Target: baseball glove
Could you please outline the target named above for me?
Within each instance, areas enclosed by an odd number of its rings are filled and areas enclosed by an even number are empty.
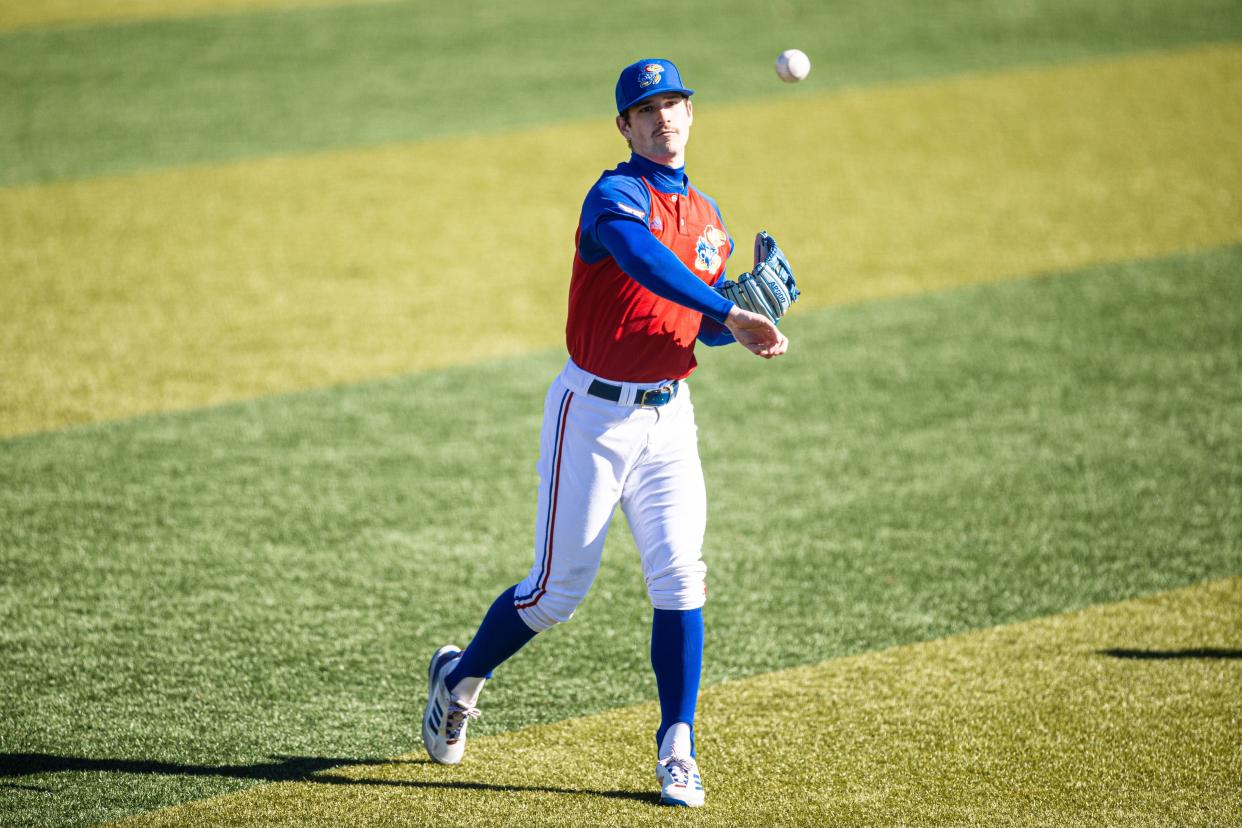
[[[751,272],[742,274],[737,282],[726,281],[716,288],[723,296],[746,310],[764,315],[774,323],[778,322],[800,295],[792,270],[783,252],[767,232],[761,231],[756,235],[754,250],[754,265]]]

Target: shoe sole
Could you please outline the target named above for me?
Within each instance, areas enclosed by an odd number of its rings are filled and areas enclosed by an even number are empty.
[[[434,741],[435,735],[430,725],[429,719],[431,707],[435,700],[437,663],[448,653],[460,653],[461,649],[453,645],[445,645],[438,649],[430,660],[428,668],[428,699],[424,709],[422,724],[424,746],[431,759],[440,764],[456,764],[460,762],[460,758],[454,761],[446,761],[435,756],[431,750],[431,745]],[[446,711],[441,715],[447,715]]]
[[[661,797],[658,804],[665,806],[690,808],[703,807],[704,803],[691,803],[679,800]]]

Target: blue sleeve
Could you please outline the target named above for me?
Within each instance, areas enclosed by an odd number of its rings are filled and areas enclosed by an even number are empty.
[[[649,218],[650,204],[650,194],[640,181],[629,176],[605,174],[588,192],[582,207],[580,223],[579,254],[585,262],[592,264],[612,254],[598,238],[598,228],[602,221],[616,218],[633,220],[646,226]]]
[[[733,307],[733,303],[697,278],[674,253],[656,239],[643,221],[621,217],[606,217],[595,226],[596,236],[624,272],[644,287],[664,298],[699,312],[721,324]]]
[[[731,332],[724,324],[704,315],[701,321],[700,329],[697,335],[697,339],[704,344],[711,347],[721,346],[737,341]],[[722,273],[719,279],[714,283],[713,288],[718,287],[726,281],[726,276]]]
[[[720,346],[732,343],[736,341],[732,333],[727,327],[711,318],[703,316],[697,339],[705,345],[712,347]]]

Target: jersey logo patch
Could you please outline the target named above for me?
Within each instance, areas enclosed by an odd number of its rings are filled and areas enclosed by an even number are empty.
[[[727,235],[721,230],[709,224],[704,229],[703,233],[696,242],[696,255],[695,268],[713,275],[721,268],[722,260],[719,251],[727,241]]]
[[[656,231],[661,231],[663,227],[662,219],[658,216],[652,218],[650,224],[650,228],[653,232]]]
[[[661,64],[651,63],[643,66],[643,72],[639,75],[638,82],[640,89],[659,84],[664,68]]]

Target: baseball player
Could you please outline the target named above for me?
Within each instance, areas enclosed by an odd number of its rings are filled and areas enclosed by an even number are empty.
[[[580,216],[569,293],[566,335],[569,359],[547,392],[542,430],[534,562],[526,578],[497,597],[465,652],[450,644],[436,650],[428,667],[429,692],[423,723],[424,744],[434,761],[453,765],[463,758],[468,721],[477,717],[480,692],[491,672],[540,632],[569,620],[586,595],[598,569],[607,529],[619,503],[629,522],[654,610],[650,651],[662,714],[655,741],[662,803],[694,807],[704,803],[693,732],[703,648],[706,567],[701,554],[706,522],[706,499],[688,378],[695,368],[694,341],[716,346],[736,341],[758,356],[770,359],[786,352],[788,341],[775,324],[799,294],[785,256],[766,233],[758,234],[754,270],[733,283],[723,275],[733,247],[715,202],[688,182],[683,159],[693,120],[692,94],[671,61],[647,58],[623,69],[616,85],[617,128],[632,149],[630,160],[603,174],[586,195]]]

